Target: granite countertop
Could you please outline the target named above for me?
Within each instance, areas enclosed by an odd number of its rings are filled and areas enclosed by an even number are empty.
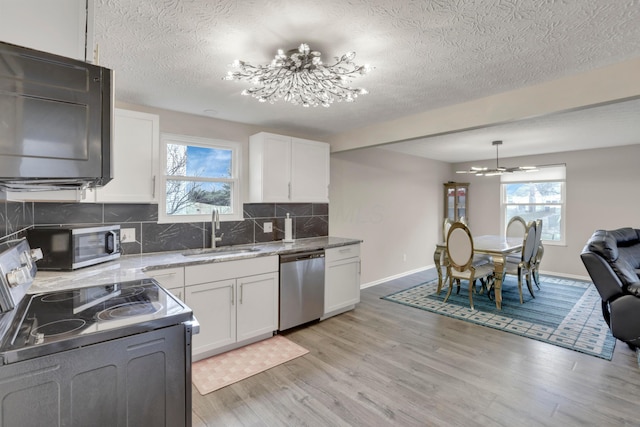
[[[360,243],[363,240],[328,236],[300,239],[296,240],[292,243],[284,243],[280,241],[273,242],[221,247],[217,250],[238,251],[234,253],[221,253],[211,249],[189,250],[131,255],[122,256],[116,260],[68,272],[46,271],[39,271],[28,293],[38,293],[59,290],[79,288],[126,281],[137,280],[147,277],[145,271],[217,262],[222,262],[266,256],[337,247]]]

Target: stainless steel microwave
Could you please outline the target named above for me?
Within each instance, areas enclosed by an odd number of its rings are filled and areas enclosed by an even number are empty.
[[[66,226],[58,227],[40,227],[28,230],[27,237],[30,246],[42,250],[43,258],[35,264],[39,270],[72,270],[116,259],[121,256],[120,237],[120,225],[107,225],[105,226],[79,227]]]

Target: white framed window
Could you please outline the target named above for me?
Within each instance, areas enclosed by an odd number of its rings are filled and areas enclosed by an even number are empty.
[[[241,145],[235,142],[172,134],[162,134],[160,147],[161,161],[159,215],[159,222],[191,222],[210,221],[213,210],[217,210],[221,220],[242,220],[240,171]]]
[[[540,168],[534,172],[506,174],[501,175],[501,206],[502,228],[504,230],[510,219],[515,216],[520,216],[527,222],[537,219],[542,219],[542,233],[541,238],[544,243],[562,245],[566,242],[565,228],[566,210],[566,165],[554,165]]]

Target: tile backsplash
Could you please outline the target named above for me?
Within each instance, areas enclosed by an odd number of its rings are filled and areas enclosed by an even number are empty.
[[[157,224],[158,209],[156,204],[105,204],[21,202],[2,201],[0,205],[0,241],[22,236],[25,230],[34,226],[53,225],[121,224],[121,228],[135,228],[136,242],[122,242],[123,254],[134,254],[211,247],[211,222],[206,222]],[[319,203],[292,203],[286,204],[260,203],[244,205],[244,221],[222,221],[216,236],[222,235],[222,240],[216,246],[223,246],[265,242],[282,240],[284,236],[284,219],[288,212],[293,220],[293,238],[328,236],[328,204]],[[272,232],[264,233],[264,223],[272,222]]]

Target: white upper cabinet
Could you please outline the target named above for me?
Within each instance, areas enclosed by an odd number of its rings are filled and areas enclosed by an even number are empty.
[[[84,61],[93,62],[93,0],[57,0],[53,1],[33,0],[0,0],[0,41],[22,46]]]
[[[157,202],[157,179],[159,163],[159,116],[151,114],[120,109],[114,109],[114,130],[112,148],[112,180],[104,186],[93,190],[88,190],[93,196],[86,197],[91,201],[100,202],[133,203],[146,203]]]
[[[300,202],[324,202],[328,203],[328,192],[330,168],[329,170],[330,144],[296,138],[292,138],[291,149],[291,201]]]
[[[250,163],[249,173],[250,177],[250,202],[288,202],[290,198],[291,160],[291,137],[265,133],[260,133],[250,137],[249,153]]]
[[[283,203],[304,202],[328,203],[330,144],[268,133],[260,133],[250,137],[249,157],[250,161],[250,202],[279,202]]]

